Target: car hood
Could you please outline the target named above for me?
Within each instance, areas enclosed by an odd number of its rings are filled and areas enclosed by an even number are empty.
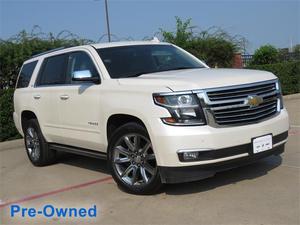
[[[169,71],[147,74],[138,77],[130,78],[119,79],[120,85],[149,86],[157,86],[155,87],[163,86],[168,88],[174,91],[179,91],[201,89],[214,88],[221,87],[251,83],[276,79],[276,76],[269,72],[256,70],[236,69],[218,69],[203,68],[199,69],[187,69],[183,70]]]

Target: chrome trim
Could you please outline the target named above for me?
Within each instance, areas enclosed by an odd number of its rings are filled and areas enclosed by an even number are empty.
[[[264,93],[264,91],[261,91],[257,94],[264,99],[264,103],[269,102],[271,103],[264,105],[255,107],[254,109],[258,109],[270,106],[276,102],[271,102],[277,100],[277,105],[280,97],[280,91],[278,78],[266,81],[262,81],[249,84],[235,85],[217,88],[200,89],[188,91],[179,91],[156,93],[153,94],[153,97],[155,104],[163,106],[155,100],[155,96],[181,95],[184,94],[196,94],[200,102],[200,107],[202,108],[207,125],[214,127],[222,127],[239,126],[251,124],[268,120],[272,118],[277,116],[282,110],[277,108],[276,113],[266,118],[260,119],[258,117],[253,119],[256,121],[243,122],[234,124],[218,124],[215,120],[214,114],[216,110],[231,109],[237,109],[243,107],[248,107],[245,100],[249,94],[245,94],[245,97],[241,98],[235,98],[227,100],[213,101],[209,100],[208,92],[219,91],[224,91],[232,89],[246,88],[249,87],[249,88],[261,85],[275,84],[275,88],[269,86],[263,87],[259,87],[253,90],[254,92],[257,90],[267,89],[273,92],[263,94],[259,94],[260,93]],[[234,110],[234,112],[221,112],[227,114],[234,113],[239,111],[243,111],[247,112],[247,109],[242,109],[238,110]],[[222,106],[215,106],[222,104],[229,104],[233,103],[232,105]],[[165,124],[172,125],[183,125],[181,124],[170,124],[163,121]],[[234,94],[235,92],[233,91],[228,94]],[[205,125],[203,124],[194,124],[197,125]],[[241,90],[241,92],[245,92],[245,90]],[[248,109],[250,113],[251,109]],[[246,91],[251,91],[250,89]]]
[[[286,143],[288,139],[286,139],[282,141],[272,145],[272,149],[273,148]]]
[[[229,89],[236,88],[249,87],[256,86],[262,84],[263,84],[273,83],[279,80],[277,78],[275,79],[264,81],[257,82],[248,84],[232,85],[224,87],[216,88],[209,88],[198,90],[194,90],[191,92],[196,93],[206,91],[206,92],[209,91],[221,91]]]
[[[230,160],[240,158],[249,156],[249,154],[247,153],[244,153],[236,155],[220,158],[211,160],[196,161],[193,161],[194,163],[197,162],[197,165],[209,164],[221,162]],[[186,163],[190,163],[188,162],[183,162]]]
[[[202,126],[207,124],[205,122],[201,123],[183,124],[185,123],[169,123],[164,120],[165,119],[167,118],[161,118],[161,120],[164,124],[174,126],[186,126],[184,127],[191,126],[199,126],[201,125]]]
[[[235,99],[228,100],[214,101],[209,100],[209,97],[207,97],[206,102],[207,104],[211,105],[222,104],[238,102],[244,102],[243,105],[245,106],[249,106],[245,103],[245,99],[247,99],[247,97],[246,97]],[[258,95],[263,98],[264,98],[279,94],[279,92],[277,91],[272,92],[267,94]],[[206,94],[207,95],[207,91]]]
[[[276,116],[281,112],[278,109],[278,101],[280,93],[276,85],[278,82],[277,78],[272,80],[262,82],[258,82],[250,84],[237,85],[219,88],[211,88],[203,90],[193,91],[198,97],[201,103],[205,116],[206,116],[207,124],[213,127],[226,127],[239,126],[251,124],[264,121],[272,118]],[[235,90],[230,89],[237,89],[236,91],[237,95],[245,90],[243,88],[254,87],[258,85],[265,85],[272,84],[273,88],[270,88],[270,86],[265,86],[264,88],[271,92],[263,94],[257,94],[256,90],[261,90],[258,92],[262,93],[262,87],[254,88],[253,93],[263,98],[265,100],[258,106],[250,109],[245,100],[250,94],[251,90],[247,89],[246,90],[249,91],[243,98],[234,98]],[[226,100],[221,100],[211,101],[209,97],[209,92],[220,91],[225,91],[230,90]],[[227,118],[233,118],[236,116],[242,116],[247,117],[248,113],[250,118],[232,119]],[[224,96],[228,93],[224,92],[225,93],[216,93]],[[222,112],[217,112],[221,110],[229,110]],[[275,86],[276,90],[273,92]],[[258,113],[265,113],[261,114]],[[266,117],[268,118],[261,118]]]
[[[158,96],[162,96],[177,95],[192,94],[194,93],[191,91],[176,91],[178,92],[174,91],[169,91],[171,92],[157,92],[152,94],[153,96],[153,97]]]
[[[209,108],[212,110],[230,109],[234,109],[239,107],[248,106],[244,104],[244,103],[242,104],[235,105],[228,107],[230,106],[215,107]],[[278,104],[274,102],[271,102],[272,101],[276,100],[276,98],[266,101],[263,102],[268,104],[265,105],[261,105],[254,108],[256,109],[258,109],[274,104]],[[235,110],[232,112],[236,112],[246,110],[253,110],[253,107],[252,109],[250,108],[248,109]],[[225,113],[227,112],[222,112]],[[270,103],[268,103],[268,102],[270,102]]]
[[[265,89],[267,88],[277,90],[277,89],[271,86],[269,87],[259,87],[255,89],[251,89],[239,91],[242,92],[247,92],[255,90],[257,90],[255,91]],[[216,96],[220,95],[222,95],[225,93],[215,93],[213,94],[209,94],[212,95]],[[232,91],[230,92],[226,92],[226,94],[233,94],[237,92]],[[266,92],[264,91],[259,91],[262,92]],[[274,83],[269,83],[272,84]]]
[[[269,111],[272,109],[263,109],[258,111],[254,112],[256,111],[252,112],[247,112],[244,114],[250,115],[254,115],[259,113],[263,113],[267,111]],[[223,118],[233,118],[237,116],[235,115],[230,115],[226,116],[227,115],[221,117]],[[220,115],[216,115],[216,114],[215,112],[215,117],[220,117],[222,116]]]
[[[244,118],[246,119],[234,119],[221,122],[224,123],[229,123],[241,121],[256,120],[253,122],[257,122],[257,120],[258,120],[262,117],[270,115],[274,113],[275,112],[277,111],[274,109],[273,108],[272,112],[267,113],[259,116],[253,117],[250,119]],[[248,122],[248,124],[250,123],[254,123],[252,122]]]
[[[202,148],[204,149],[199,148],[201,149],[183,149],[177,150],[177,153],[192,152],[198,152],[209,151],[216,150],[216,149]]]

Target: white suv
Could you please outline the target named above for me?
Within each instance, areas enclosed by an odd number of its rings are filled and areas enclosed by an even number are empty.
[[[280,87],[277,77],[271,73],[263,71],[230,69],[211,69],[204,63],[182,49],[171,44],[154,41],[145,42],[119,42],[89,45],[60,49],[35,56],[24,62],[18,80],[14,97],[14,119],[16,127],[24,137],[28,157],[35,166],[42,166],[54,162],[56,153],[60,151],[107,159],[114,179],[125,190],[137,194],[154,192],[164,183],[177,183],[197,180],[213,176],[216,172],[252,162],[266,156],[282,154],[288,135],[289,122],[287,112],[283,105]]]

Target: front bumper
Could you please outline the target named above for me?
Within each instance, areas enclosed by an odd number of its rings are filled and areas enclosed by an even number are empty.
[[[163,124],[156,116],[147,127],[152,143],[158,166],[163,167],[184,167],[197,166],[241,158],[248,156],[248,153],[235,154],[228,157],[221,157],[211,160],[207,160],[187,162],[180,162],[178,155],[178,151],[193,150],[206,152],[210,150],[216,151],[216,155],[223,155],[224,149],[231,148],[235,146],[240,146],[250,144],[253,138],[269,134],[271,134],[275,137],[289,130],[289,122],[287,110],[283,108],[278,115],[269,119],[258,123],[241,126],[216,128],[207,125],[205,126],[193,126],[187,127],[171,126]]]
[[[280,144],[283,141],[279,141],[277,146],[267,151],[256,154],[252,154],[252,144],[246,145],[248,153],[247,157],[237,158],[225,161],[221,161],[214,163],[195,166],[179,167],[166,167],[160,166],[159,169],[160,174],[162,183],[176,183],[189,182],[203,179],[214,176],[218,172],[231,169],[237,167],[253,163],[253,162],[271,155],[278,155],[284,152],[284,143]],[[241,146],[237,146],[232,148],[232,149],[241,147],[240,148],[242,151],[245,147],[245,145]],[[287,136],[287,132],[280,135],[282,137]]]

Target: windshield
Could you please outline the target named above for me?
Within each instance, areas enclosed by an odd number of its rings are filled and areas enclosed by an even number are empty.
[[[105,65],[112,79],[113,78],[119,78],[136,77],[144,74],[151,73],[173,70],[185,69],[204,68],[203,64],[198,61],[183,51],[171,45],[132,45],[130,46],[126,46],[105,48],[97,49],[97,51]]]

